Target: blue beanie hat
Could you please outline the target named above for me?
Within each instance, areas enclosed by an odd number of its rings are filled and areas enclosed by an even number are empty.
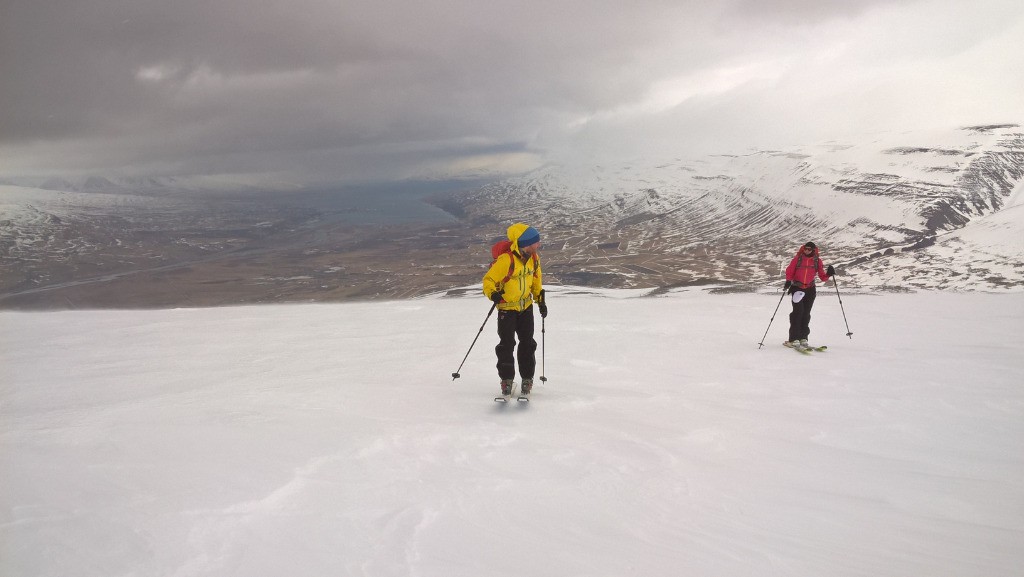
[[[528,227],[517,239],[517,244],[520,248],[529,246],[540,241],[540,235],[538,231],[532,227]]]

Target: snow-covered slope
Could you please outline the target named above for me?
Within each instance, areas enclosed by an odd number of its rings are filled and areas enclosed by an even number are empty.
[[[1020,201],[1015,191],[1024,180],[1024,133],[1018,125],[992,125],[943,132],[876,135],[853,144],[832,143],[784,150],[709,157],[695,161],[680,159],[636,159],[605,167],[580,164],[546,167],[527,176],[481,189],[460,198],[460,211],[479,222],[527,220],[546,231],[548,253],[566,249],[565,264],[594,260],[595,256],[626,259],[635,269],[639,258],[649,258],[643,266],[660,274],[634,275],[634,286],[648,286],[673,268],[679,283],[703,279],[760,284],[778,277],[778,263],[808,239],[818,242],[827,261],[836,263],[851,285],[868,287],[982,289],[1024,288],[1024,253],[1015,250],[1024,215],[1014,210],[1000,217],[1003,226],[989,228],[987,245],[995,249],[975,252],[969,242],[953,248],[930,248],[944,237]],[[587,261],[583,266],[607,266]]]
[[[838,301],[822,290],[812,324],[812,341],[831,345],[829,352],[806,358],[784,347],[785,307],[760,350],[757,345],[779,300],[772,295],[675,292],[658,298],[552,287],[544,335],[546,384],[538,384],[530,405],[497,406],[492,318],[455,382],[450,378],[487,313],[482,296],[371,303],[115,312],[0,313],[0,575],[33,575],[340,576],[561,577],[567,575],[712,576],[1009,576],[1024,566],[1024,397],[1018,378],[1024,373],[1024,301],[1017,295],[935,293],[843,296],[854,337],[848,340]]]

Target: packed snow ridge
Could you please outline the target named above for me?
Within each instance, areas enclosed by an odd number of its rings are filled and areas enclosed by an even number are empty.
[[[545,334],[544,383],[537,383],[528,406],[495,404],[494,320],[486,328],[455,381],[451,379],[490,305],[482,296],[361,303],[124,311],[0,312],[0,574],[7,576],[172,575],[198,577],[358,576],[545,577],[608,575],[749,577],[1010,576],[1024,568],[1024,396],[1018,377],[1024,373],[1024,301],[1018,295],[938,292],[843,296],[853,336],[848,338],[838,299],[820,292],[810,338],[830,350],[805,357],[781,346],[787,323],[777,317],[763,348],[757,347],[778,299],[766,294],[709,295],[693,288],[641,299],[646,292],[551,287]]]

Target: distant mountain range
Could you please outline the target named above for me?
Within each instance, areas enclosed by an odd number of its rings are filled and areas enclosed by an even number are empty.
[[[704,157],[697,160],[645,158],[607,164],[550,165],[528,174],[436,202],[470,223],[480,225],[527,221],[542,230],[550,270],[567,283],[619,286],[675,286],[723,281],[738,285],[770,285],[780,278],[780,268],[804,241],[813,240],[821,247],[825,261],[837,264],[842,284],[882,290],[937,289],[968,290],[1024,289],[1024,131],[1017,123],[968,127],[939,133],[889,133],[850,143],[831,142],[815,146]]]
[[[663,290],[686,286],[705,286],[711,291],[780,291],[782,269],[803,242],[815,240],[825,262],[836,265],[840,286],[859,291],[957,290],[1024,291],[1024,129],[1013,123],[928,133],[890,133],[848,142],[698,158],[624,159],[602,164],[579,162],[549,165],[524,176],[431,198],[431,202],[456,216],[459,222],[386,224],[346,213],[367,209],[362,203],[334,202],[333,192],[301,190],[291,185],[255,184],[241,177],[135,178],[108,177],[11,179],[0,183],[0,307],[206,306],[252,302],[330,301],[357,298],[403,298],[476,285],[490,260],[489,245],[511,222],[526,221],[542,231],[545,281],[565,285]]]
[[[299,190],[302,186],[292,183],[235,175],[193,176],[125,176],[90,175],[77,177],[17,177],[0,179],[0,185],[13,186],[58,192],[104,194],[160,195],[188,193],[228,192],[233,193],[287,191]]]

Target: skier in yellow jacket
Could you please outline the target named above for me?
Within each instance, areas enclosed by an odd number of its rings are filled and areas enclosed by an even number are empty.
[[[495,348],[502,395],[509,396],[512,390],[515,376],[515,361],[518,360],[519,373],[522,378],[521,394],[528,395],[532,389],[536,364],[535,353],[537,346],[534,336],[534,317],[532,305],[536,302],[542,318],[548,315],[542,287],[542,272],[539,258],[540,236],[537,230],[523,223],[515,223],[507,229],[508,243],[495,244],[495,250],[501,250],[483,278],[483,293],[496,304],[498,311],[498,327],[499,343]],[[520,342],[516,351],[516,336]]]

